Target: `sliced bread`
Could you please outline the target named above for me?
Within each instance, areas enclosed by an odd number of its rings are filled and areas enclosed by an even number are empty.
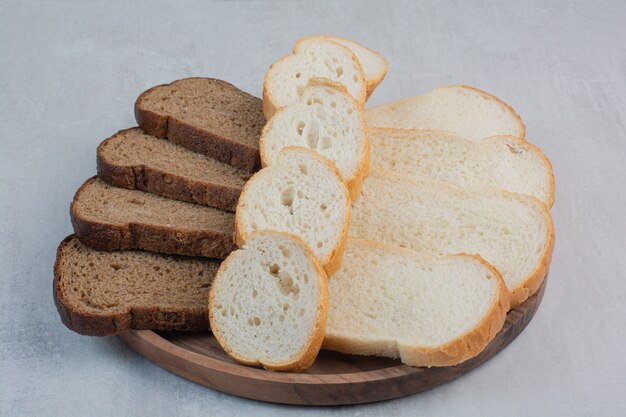
[[[448,131],[469,139],[479,141],[489,137],[500,135],[508,135],[520,138],[525,138],[525,126],[513,108],[509,106],[496,97],[483,91],[465,85],[451,85],[437,88],[425,95],[410,97],[367,109],[366,116],[370,126],[377,127]]]
[[[497,190],[487,190],[478,192],[468,191],[447,182],[423,180],[419,181],[392,175],[379,175],[371,174],[364,183],[362,195],[352,207],[349,237],[373,240],[428,253],[444,255],[460,253],[478,254],[500,271],[511,295],[511,308],[518,306],[538,289],[544,278],[550,262],[554,243],[554,229],[549,210],[534,197]]]
[[[369,144],[367,136],[367,127],[362,109],[348,93],[343,85],[331,82],[326,79],[312,79],[297,102],[279,109],[268,122],[262,132],[260,142],[261,161],[263,166],[269,166],[275,163],[281,150],[289,146],[302,146],[317,152],[332,161],[339,170],[347,184],[352,201],[358,197],[364,179],[369,172]]]
[[[139,96],[135,104],[135,115],[138,124],[145,132],[158,137],[164,137],[177,144],[191,150],[214,158],[244,170],[255,171],[260,168],[258,149],[258,139],[265,123],[261,100],[240,90],[227,82],[210,78],[187,78],[151,88]]]
[[[305,369],[313,363],[320,349],[324,336],[328,305],[327,278],[310,249],[301,240],[280,232],[264,231],[252,233],[243,248],[232,253],[221,265],[209,294],[209,314],[211,328],[220,346],[237,361],[246,365],[263,367],[267,369],[285,371],[297,371]]]
[[[474,190],[492,188],[533,195],[549,207],[554,203],[554,178],[550,162],[539,149],[522,139],[511,136],[495,136],[479,142],[464,138],[448,132],[411,130],[406,129],[372,128],[369,133],[371,150],[371,162],[372,170],[378,172],[388,172],[405,175],[417,179],[433,179],[450,181],[466,189]]]
[[[377,86],[381,83],[387,73],[388,65],[386,59],[376,52],[358,43],[342,37],[332,36],[315,35],[301,38],[296,43],[294,47],[294,53],[298,53],[306,48],[312,42],[319,40],[327,40],[337,42],[350,49],[354,54],[362,65],[367,84],[367,97],[369,97]]]
[[[362,66],[354,54],[346,47],[336,42],[325,40],[314,40],[309,43],[297,53],[283,57],[271,65],[265,76],[263,90],[263,109],[265,117],[269,120],[278,108],[298,102],[306,87],[312,78],[326,78],[344,85],[348,91],[362,108],[367,97],[367,85]]]
[[[132,329],[199,331],[208,329],[207,299],[210,286],[219,266],[217,261],[199,258],[187,258],[156,254],[140,251],[125,251],[101,252],[83,245],[76,236],[72,235],[62,241],[58,249],[54,272],[53,294],[57,309],[63,323],[70,329],[83,335],[106,336]]]
[[[233,242],[234,222],[234,214],[209,207],[177,201],[140,191],[123,189],[111,186],[95,176],[86,181],[76,193],[70,209],[71,218],[75,233],[82,242],[98,250],[143,249],[154,252],[194,256],[201,256],[224,259],[235,247]]]
[[[328,160],[311,150],[299,147],[288,147],[281,151],[275,164],[256,173],[246,185],[242,193],[236,210],[235,227],[235,239],[239,246],[244,244],[252,232],[259,230],[280,230],[294,235],[302,239],[311,248],[321,265],[329,276],[336,271],[341,262],[348,230],[350,211],[350,200],[347,188],[335,166]]]
[[[141,190],[178,200],[215,207],[220,209],[234,212],[242,188],[251,175],[250,173],[214,159],[194,152],[174,144],[170,141],[146,134],[140,128],[132,128],[119,132],[101,143],[97,151],[98,176],[105,181],[117,187]]]
[[[509,294],[501,277],[497,270],[477,256],[465,255],[441,256],[425,256],[409,250],[367,241],[349,239],[342,265],[329,283],[330,305],[323,348],[346,353],[400,358],[403,363],[412,366],[448,366],[460,363],[480,353],[502,328],[509,308]]]

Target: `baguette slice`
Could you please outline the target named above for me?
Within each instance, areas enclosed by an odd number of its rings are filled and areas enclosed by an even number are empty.
[[[260,168],[260,161],[258,151],[258,140],[265,122],[261,100],[240,90],[227,82],[210,78],[187,78],[151,88],[139,96],[135,104],[135,115],[138,124],[145,132],[161,138],[165,137],[174,143],[196,152],[206,155],[236,167],[253,172]]]
[[[372,128],[370,132],[372,170],[376,172],[386,172],[408,176],[417,179],[432,179],[449,181],[466,189],[477,190],[487,188],[495,188],[534,196],[551,208],[554,201],[554,178],[550,162],[537,147],[524,140],[511,136],[495,136],[479,142],[463,138],[449,132],[383,128]]]
[[[245,243],[252,232],[259,230],[277,230],[287,232],[300,238],[309,246],[328,275],[332,275],[339,267],[345,246],[350,216],[350,200],[347,188],[335,166],[328,160],[308,149],[299,147],[289,147],[282,150],[276,163],[256,173],[246,185],[242,193],[237,207],[235,221],[235,240],[240,247]]]
[[[451,132],[463,137],[477,141],[493,136],[504,135],[514,136],[523,139],[525,135],[525,126],[513,108],[509,106],[496,97],[485,92],[468,86],[460,85],[452,85],[437,88],[424,95],[410,97],[367,109],[366,116],[370,126],[379,127],[430,130],[442,130]]]
[[[367,93],[367,84],[361,64],[354,54],[346,47],[336,42],[324,40],[316,40],[311,42],[298,53],[285,56],[270,66],[264,80],[263,97],[263,109],[266,119],[270,119],[277,109],[297,102],[311,79],[316,78],[325,78],[344,85],[361,108],[365,104]]]
[[[304,37],[297,41],[294,47],[294,53],[298,53],[306,48],[311,43],[318,40],[327,40],[336,42],[350,49],[360,62],[363,68],[367,86],[367,97],[369,97],[375,89],[382,81],[386,75],[388,70],[388,64],[385,58],[373,50],[358,43],[342,37],[332,36],[315,35],[313,36]]]
[[[252,174],[206,156],[196,153],[165,140],[146,134],[140,128],[131,128],[120,132],[100,143],[97,153],[98,176],[108,183],[117,187],[145,191],[181,201],[205,205],[228,211],[234,212],[241,190]]]
[[[500,271],[511,295],[511,308],[516,307],[534,293],[542,283],[550,263],[554,242],[554,229],[549,210],[534,197],[497,190],[486,190],[478,192],[467,191],[447,182],[426,180],[418,181],[392,175],[372,175],[365,181],[361,198],[353,205],[349,233],[350,237],[372,240],[433,254],[444,255],[460,253],[478,254]]]
[[[403,363],[412,366],[446,366],[455,365],[475,356],[483,350],[503,326],[509,306],[509,294],[498,271],[478,256],[462,255],[428,257],[405,249],[349,238],[342,266],[329,283],[330,306],[323,348],[354,354],[400,358]]]
[[[263,166],[269,166],[275,163],[281,150],[289,146],[299,146],[309,148],[327,158],[335,164],[346,181],[352,201],[358,198],[363,181],[369,172],[369,144],[365,119],[362,109],[347,92],[343,85],[331,82],[326,79],[312,79],[298,102],[279,109],[265,126],[261,135],[260,144],[261,161]]]
[[[54,271],[53,295],[57,309],[63,323],[70,329],[83,335],[106,336],[132,329],[199,331],[208,329],[207,298],[210,286],[219,266],[218,261],[196,258],[186,258],[155,254],[141,251],[127,251],[101,252],[90,248],[81,243],[75,235],[70,235],[59,245]]]
[[[283,371],[297,371],[305,369],[313,363],[320,349],[324,336],[328,307],[328,296],[327,279],[311,250],[301,240],[284,233],[272,231],[254,232],[243,247],[231,254],[219,269],[209,295],[209,314],[211,328],[218,342],[226,352],[239,362],[251,366],[261,366],[267,369]]]
[[[234,214],[208,207],[177,201],[140,191],[117,188],[109,185],[97,177],[93,177],[85,182],[76,193],[70,209],[71,218],[75,233],[82,242],[95,249],[102,250],[140,249],[156,252],[192,256],[200,256],[224,259],[235,247],[232,237],[234,229]]]

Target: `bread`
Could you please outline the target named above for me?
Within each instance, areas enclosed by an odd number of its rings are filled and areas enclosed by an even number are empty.
[[[400,358],[403,363],[413,366],[446,366],[455,365],[475,356],[483,350],[503,326],[509,306],[509,294],[499,273],[490,265],[477,256],[465,255],[441,256],[424,256],[413,251],[349,238],[342,266],[329,283],[330,305],[323,348],[346,353]]]
[[[321,346],[324,336],[328,305],[327,278],[310,249],[300,240],[287,234],[271,231],[253,232],[242,248],[232,253],[221,265],[209,294],[209,314],[211,328],[220,346],[237,361],[246,365],[263,367],[270,370],[297,371],[305,369],[312,364]]]
[[[210,206],[234,212],[241,190],[251,174],[227,164],[176,145],[167,140],[158,138],[144,133],[138,127],[120,131],[120,132],[102,142],[98,148],[97,154],[98,176],[110,184],[121,188],[141,190],[178,200]]]
[[[446,255],[459,253],[478,254],[500,271],[511,295],[511,308],[518,306],[538,289],[544,278],[551,259],[554,242],[554,229],[549,210],[534,197],[497,190],[487,190],[478,192],[466,191],[450,183],[424,180],[418,181],[391,175],[372,175],[365,181],[361,197],[352,207],[349,237],[373,240],[434,254]]]
[[[208,207],[173,200],[140,191],[113,187],[95,177],[86,181],[76,193],[70,209],[71,218],[75,233],[82,242],[95,249],[102,250],[141,249],[155,252],[193,256],[201,256],[224,259],[235,247],[232,237],[234,230],[234,214]]]
[[[369,125],[373,127],[380,127],[431,130],[442,130],[451,132],[468,139],[479,141],[489,137],[500,135],[508,135],[520,138],[525,138],[525,126],[520,118],[512,108],[497,98],[485,92],[468,86],[458,85],[451,85],[434,89],[428,94],[410,97],[367,109],[366,114]]]
[[[327,274],[332,275],[340,265],[346,241],[350,212],[350,200],[347,188],[338,171],[331,162],[309,149],[297,147],[289,147],[282,150],[276,163],[256,173],[246,185],[242,193],[237,207],[235,221],[235,240],[239,246],[243,245],[253,231],[266,229],[283,231],[301,238],[312,250]]]
[[[53,294],[57,309],[63,323],[70,329],[83,335],[100,336],[112,335],[131,329],[198,331],[208,329],[207,299],[210,286],[219,266],[219,261],[197,258],[187,258],[155,254],[139,251],[100,252],[83,245],[76,236],[72,235],[62,241],[58,249],[54,272]]]
[[[466,189],[494,188],[533,195],[549,207],[554,203],[554,178],[550,162],[539,149],[526,141],[512,136],[495,136],[479,142],[463,138],[449,132],[374,128],[369,131],[370,138],[372,171],[387,172],[405,175],[418,179],[433,179],[450,181]]]
[[[227,82],[210,78],[187,78],[151,88],[139,96],[135,104],[135,115],[138,124],[145,132],[161,138],[165,137],[174,143],[196,152],[206,155],[236,167],[253,172],[261,168],[258,152],[258,139],[265,122],[263,115],[261,100],[240,90]]]
[[[367,86],[367,97],[369,97],[377,86],[381,83],[387,73],[388,67],[387,61],[378,53],[358,43],[342,37],[316,35],[301,38],[296,43],[294,47],[294,53],[298,53],[306,48],[312,42],[319,40],[327,40],[337,42],[350,49],[360,62],[362,66],[366,80]]]
[[[358,197],[364,179],[369,171],[369,146],[365,118],[361,108],[340,83],[332,83],[326,79],[312,79],[297,102],[279,109],[268,122],[262,132],[260,142],[260,151],[262,166],[269,166],[275,163],[281,149],[290,146],[302,146],[313,150],[332,161],[336,166],[347,184],[352,201]]]
[[[346,47],[335,42],[324,40],[315,40],[310,43],[298,53],[283,57],[271,65],[264,78],[263,93],[263,111],[268,121],[277,109],[299,101],[299,98],[312,78],[324,78],[343,84],[359,105],[363,107],[367,94],[367,85],[362,66],[354,54]]]

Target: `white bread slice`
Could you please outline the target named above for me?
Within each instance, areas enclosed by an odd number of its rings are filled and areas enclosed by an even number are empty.
[[[511,295],[511,308],[516,307],[536,291],[545,277],[551,258],[554,242],[554,228],[550,214],[546,206],[533,197],[499,190],[467,191],[448,182],[429,180],[414,180],[398,176],[371,174],[364,183],[362,195],[352,207],[349,237],[373,240],[419,251],[443,255],[461,253],[478,254],[500,271]]]
[[[235,242],[240,246],[245,243],[251,233],[257,230],[280,230],[294,235],[300,238],[310,247],[325,271],[330,276],[338,269],[344,252],[350,216],[350,199],[346,185],[334,164],[314,151],[300,147],[287,147],[281,151],[275,164],[256,173],[247,183],[242,192],[236,209],[235,222]]]
[[[231,253],[219,268],[209,294],[209,318],[211,328],[220,346],[238,362],[252,366],[261,366],[267,369],[285,371],[298,371],[310,367],[318,353],[324,336],[328,305],[327,278],[309,248],[299,239],[284,233],[271,231],[252,233],[243,248]]]
[[[507,135],[525,138],[525,126],[513,108],[509,106],[496,97],[485,92],[472,87],[461,85],[451,85],[437,88],[424,95],[410,97],[375,107],[366,110],[366,116],[370,126],[395,128],[450,131],[468,139],[479,141],[492,136]]]
[[[265,117],[269,120],[278,108],[297,102],[311,78],[326,78],[344,85],[359,105],[363,107],[367,94],[367,85],[362,66],[354,54],[346,47],[335,42],[324,40],[316,40],[311,42],[297,54],[287,55],[271,65],[264,78],[263,93],[263,109]]]
[[[330,305],[323,348],[354,354],[400,358],[403,363],[412,366],[448,366],[458,364],[480,353],[502,328],[509,308],[509,294],[498,271],[479,257],[470,255],[424,256],[410,250],[349,238],[342,266],[329,283]]]
[[[294,53],[298,53],[305,48],[312,42],[318,40],[327,40],[339,43],[349,48],[355,55],[362,65],[366,79],[367,85],[367,98],[371,95],[374,90],[382,81],[386,75],[388,70],[388,64],[385,58],[373,50],[346,38],[336,36],[320,35],[314,35],[301,38],[296,43],[294,47]]]
[[[369,132],[371,151],[371,159],[372,171],[395,173],[418,179],[433,179],[449,181],[467,189],[495,188],[534,196],[551,208],[554,201],[554,177],[550,162],[539,149],[526,141],[512,136],[496,136],[477,142],[463,138],[448,132],[382,128],[372,128]]]
[[[364,179],[369,172],[369,146],[365,117],[362,109],[348,93],[343,85],[331,82],[327,79],[312,79],[298,102],[279,109],[264,127],[259,141],[261,162],[263,166],[270,166],[277,160],[280,150],[289,146],[302,146],[313,150],[332,161],[336,165],[347,184],[352,201],[358,197]]]

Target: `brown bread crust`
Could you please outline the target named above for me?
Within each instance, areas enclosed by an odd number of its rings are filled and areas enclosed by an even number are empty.
[[[173,199],[198,204],[209,206],[228,211],[234,212],[240,195],[243,188],[224,185],[217,182],[205,182],[195,180],[169,172],[162,171],[142,164],[138,165],[119,165],[106,158],[104,150],[113,139],[135,128],[131,128],[120,131],[100,144],[97,151],[97,164],[98,176],[110,184],[120,188],[141,190]]]
[[[151,224],[129,222],[123,225],[96,222],[82,217],[76,211],[76,201],[83,189],[98,178],[93,176],[79,188],[70,207],[70,215],[75,234],[86,245],[95,249],[108,251],[112,250],[139,249],[160,253],[190,256],[198,256],[222,259],[226,258],[230,252],[236,249],[232,236],[228,233],[223,233],[199,230],[183,229],[178,230]]]
[[[135,102],[135,117],[138,124],[145,132],[161,138],[166,138],[172,142],[191,150],[211,157],[239,168],[253,172],[259,170],[261,166],[258,146],[251,147],[222,136],[214,132],[198,128],[178,118],[157,113],[146,109],[143,102],[150,93],[157,89],[169,86],[177,82],[175,81],[169,84],[162,84],[151,88],[141,94]],[[229,86],[236,88],[227,82],[216,80]],[[257,98],[260,109],[263,103]],[[200,79],[203,77],[192,77],[188,79]],[[242,95],[246,93],[240,90]]]

